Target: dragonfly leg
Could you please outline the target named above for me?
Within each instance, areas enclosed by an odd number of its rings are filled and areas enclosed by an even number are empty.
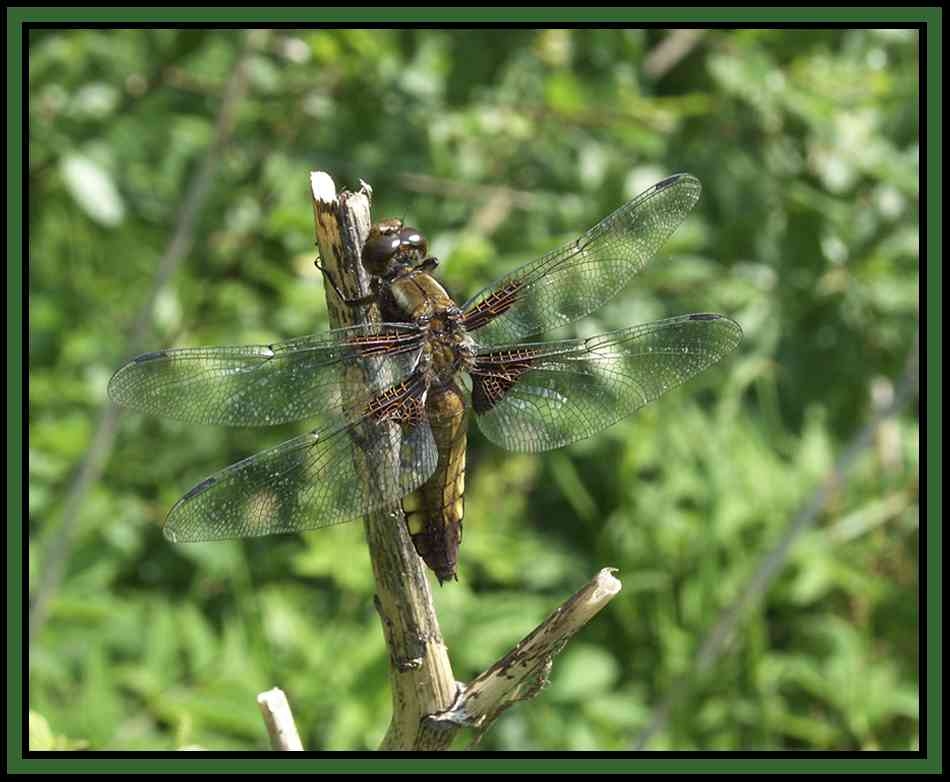
[[[377,297],[374,283],[374,291],[361,297],[347,297],[338,286],[330,272],[320,264],[319,258],[314,261],[314,265],[323,275],[325,280],[332,288],[339,299],[344,303],[351,306],[366,306],[376,301]]]

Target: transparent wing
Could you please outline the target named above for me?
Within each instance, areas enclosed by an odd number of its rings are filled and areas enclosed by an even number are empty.
[[[513,451],[545,451],[591,436],[661,396],[713,364],[736,348],[742,337],[741,327],[729,318],[712,314],[692,314],[615,331],[583,340],[516,345],[478,355],[472,374],[472,400],[481,430],[495,444]]]
[[[466,329],[473,331],[479,344],[491,346],[520,340],[569,323],[589,314],[624,287],[643,267],[680,224],[699,198],[701,186],[697,179],[687,174],[677,174],[658,183],[608,216],[576,240],[516,270],[475,295],[463,307]]]
[[[356,518],[386,506],[422,485],[435,470],[439,456],[429,423],[422,414],[411,420],[365,418],[347,426],[307,433],[226,468],[193,487],[171,510],[164,525],[165,536],[175,542],[205,541],[316,529]],[[416,410],[424,409],[424,398],[418,388],[410,389]]]
[[[108,393],[113,402],[139,411],[189,422],[243,426],[266,426],[313,417],[319,418],[322,426],[337,425],[352,419],[349,410],[359,410],[383,388],[402,382],[415,369],[424,336],[415,325],[385,323],[345,328],[277,344],[173,349],[142,354],[119,369],[109,382]]]

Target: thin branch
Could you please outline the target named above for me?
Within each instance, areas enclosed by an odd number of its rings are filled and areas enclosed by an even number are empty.
[[[195,223],[206,198],[224,149],[231,138],[238,106],[245,96],[247,87],[246,71],[249,49],[246,36],[223,95],[217,117],[214,135],[199,169],[190,183],[177,217],[175,230],[167,248],[157,266],[150,292],[134,324],[127,346],[127,353],[140,353],[151,327],[155,302],[160,292],[192,248]],[[90,446],[66,495],[63,516],[57,527],[47,531],[48,546],[44,556],[38,584],[30,598],[29,639],[32,643],[45,623],[51,598],[58,589],[72,549],[79,512],[89,488],[98,482],[112,449],[119,411],[113,404],[107,404],[102,411]]]
[[[441,634],[424,565],[414,548],[399,507],[368,515],[365,520],[367,539],[376,585],[376,607],[381,619],[390,660],[393,712],[390,726],[380,748],[388,750],[439,750],[447,747],[449,736],[422,721],[427,715],[446,710],[454,700],[457,689],[446,647]],[[370,228],[370,188],[364,184],[359,192],[337,194],[333,180],[324,172],[311,172],[311,186],[316,234],[322,265],[346,298],[364,296],[370,292],[369,279],[360,262],[360,253]],[[332,285],[326,285],[326,294],[331,323],[334,327],[371,322],[376,315],[374,309],[350,305],[340,300]]]
[[[474,728],[476,732],[473,744],[477,743],[498,717],[516,703],[536,697],[547,683],[554,659],[572,637],[606,606],[621,591],[621,582],[613,575],[617,570],[605,567],[589,582],[568,599],[508,653],[464,687],[450,709],[427,718],[430,724],[441,726],[449,734],[461,728]]]
[[[271,742],[272,748],[276,751],[302,751],[303,747],[285,693],[275,686],[273,689],[260,693],[257,699]]]
[[[872,443],[874,434],[882,424],[897,414],[913,398],[918,386],[918,336],[915,336],[898,388],[889,404],[876,410],[873,416],[852,439],[826,478],[807,502],[792,519],[778,543],[765,557],[732,604],[723,610],[700,646],[690,670],[675,682],[667,696],[654,710],[650,721],[635,741],[634,749],[643,749],[649,740],[665,727],[673,707],[685,694],[692,676],[708,672],[718,660],[732,638],[739,623],[747,608],[764,595],[787,559],[793,545],[814,523],[830,499],[849,475],[857,459]]]
[[[643,70],[647,75],[656,80],[660,79],[696,47],[708,31],[700,29],[687,28],[673,30],[655,47],[648,54],[644,61]]]
[[[494,234],[510,214],[512,205],[510,196],[505,190],[500,189],[487,200],[480,208],[475,211],[466,227],[466,231],[485,238],[489,237]]]

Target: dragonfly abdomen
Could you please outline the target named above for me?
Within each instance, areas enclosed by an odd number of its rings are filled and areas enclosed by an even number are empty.
[[[420,488],[403,498],[402,504],[409,532],[417,552],[442,582],[454,578],[456,574],[458,549],[461,542],[464,502],[467,426],[465,402],[460,389],[453,383],[440,388],[430,388],[427,400],[427,411],[438,454],[438,465],[432,476]]]

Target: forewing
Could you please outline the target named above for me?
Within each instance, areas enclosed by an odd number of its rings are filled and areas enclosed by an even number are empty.
[[[478,355],[472,374],[472,400],[480,427],[490,441],[513,451],[545,451],[588,437],[653,401],[721,359],[737,347],[743,334],[739,325],[726,317],[710,314],[694,314],[627,328],[582,340],[516,345]]]
[[[608,216],[578,239],[516,270],[477,294],[463,306],[464,324],[481,345],[497,345],[517,341],[569,323],[587,315],[613,296],[638,273],[683,220],[699,198],[701,186],[697,179],[687,174],[677,174],[658,183]]]
[[[108,393],[113,402],[136,410],[189,422],[241,426],[267,426],[313,417],[318,419],[321,428],[353,420],[350,411],[359,410],[384,387],[402,382],[415,369],[422,343],[422,333],[413,325],[388,323],[338,329],[277,344],[163,350],[138,356],[118,370],[109,382]]]
[[[424,413],[424,395],[420,387],[410,382],[389,394],[394,404],[386,409],[393,414],[400,404],[415,411],[409,415],[368,416],[347,426],[307,433],[222,470],[194,487],[172,508],[165,522],[164,533],[171,541],[182,542],[238,538],[315,529],[346,521],[387,506],[423,484],[437,467],[438,455],[432,432]]]

